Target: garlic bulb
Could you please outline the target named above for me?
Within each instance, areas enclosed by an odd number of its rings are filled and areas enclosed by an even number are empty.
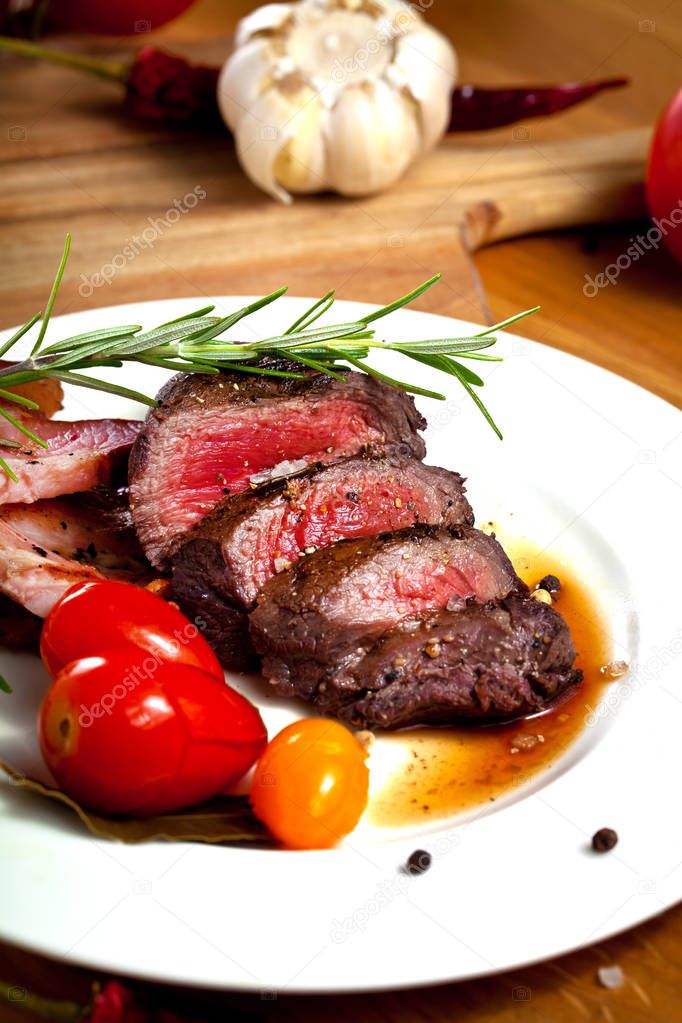
[[[456,53],[446,38],[423,21],[416,5],[397,0],[301,0],[293,3],[268,3],[242,20],[237,27],[234,52],[223,67],[218,84],[218,102],[224,119],[234,134],[240,164],[257,185],[282,201],[291,202],[291,193],[308,193],[331,189],[350,197],[378,192],[392,185],[421,153],[436,145],[446,129],[456,72]]]

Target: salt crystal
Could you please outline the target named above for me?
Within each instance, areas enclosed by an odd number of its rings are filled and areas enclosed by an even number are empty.
[[[603,966],[598,969],[597,973],[599,981],[605,988],[614,990],[623,987],[625,980],[622,969],[616,965],[611,966]]]

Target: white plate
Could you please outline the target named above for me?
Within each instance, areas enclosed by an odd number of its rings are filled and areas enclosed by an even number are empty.
[[[682,831],[678,790],[682,769],[682,735],[679,523],[682,519],[682,417],[673,407],[615,375],[562,353],[508,334],[498,342],[506,363],[487,367],[486,401],[506,433],[500,444],[457,386],[421,367],[409,365],[411,380],[448,388],[449,402],[419,401],[430,422],[428,460],[463,472],[480,522],[491,518],[568,560],[595,588],[613,631],[615,655],[631,664],[630,674],[611,688],[579,742],[551,770],[481,813],[387,834],[363,825],[337,850],[296,852],[159,843],[130,847],[93,838],[66,812],[3,783],[0,787],[0,938],[47,955],[109,971],[173,982],[257,991],[322,992],[429,984],[509,969],[598,941],[664,910],[682,897]],[[47,680],[35,658],[2,654],[0,670],[16,687],[12,698],[1,694],[0,755],[24,770],[36,767],[35,708]],[[152,325],[189,311],[197,302],[179,299],[68,315],[50,325],[53,338],[116,322]],[[384,322],[380,336],[429,337],[471,333],[472,325],[407,310]],[[139,407],[93,391],[70,392],[64,416],[140,415]],[[269,334],[304,310],[307,300],[287,298],[248,321]],[[251,685],[271,732],[302,711],[293,704],[268,704]],[[409,881],[399,868],[416,844],[433,852],[432,869]],[[605,857],[589,853],[588,838],[604,824],[618,829],[620,845]],[[164,375],[136,367],[117,376],[137,389],[155,390]],[[390,768],[382,742],[372,757],[375,782]],[[336,316],[353,320],[367,306],[339,302]],[[219,308],[231,310],[246,299],[220,298]],[[386,358],[398,374],[405,374],[404,360]]]

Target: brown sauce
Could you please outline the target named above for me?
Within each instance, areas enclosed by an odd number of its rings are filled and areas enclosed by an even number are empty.
[[[587,715],[598,703],[608,682],[599,670],[612,659],[612,638],[595,600],[585,583],[571,567],[526,544],[512,543],[505,545],[518,573],[533,588],[543,576],[552,573],[561,580],[562,588],[554,603],[569,625],[578,654],[576,665],[584,672],[584,680],[565,701],[539,715],[510,724],[495,726],[453,726],[437,728],[416,728],[382,738],[381,743],[403,745],[401,764],[380,791],[373,795],[368,810],[369,822],[380,827],[399,827],[421,823],[479,808],[523,785],[556,762],[582,733]],[[532,748],[511,752],[519,738],[541,736]]]

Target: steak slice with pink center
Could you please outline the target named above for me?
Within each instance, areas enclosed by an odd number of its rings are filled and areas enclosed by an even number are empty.
[[[360,455],[311,472],[262,487],[256,491],[225,500],[197,525],[173,556],[173,595],[189,617],[202,616],[206,623],[205,633],[226,667],[243,667],[253,660],[246,615],[254,606],[257,594],[270,578],[304,556],[343,540],[394,532],[419,523],[452,527],[473,524],[473,513],[465,495],[462,476],[423,463],[393,447],[384,454]]]
[[[305,373],[303,380],[228,373],[217,376],[185,376],[172,379],[159,395],[160,407],[151,411],[131,455],[129,476],[132,513],[145,554],[157,568],[167,564],[169,553],[181,538],[226,495],[235,496],[259,484],[290,475],[316,463],[327,464],[363,451],[366,447],[394,443],[404,445],[405,451],[421,459],[425,452],[423,439],[416,433],[426,425],[407,394],[361,373],[347,372],[345,382],[317,373]]]
[[[256,650],[264,657],[263,672],[279,692],[311,699],[329,674],[344,678],[353,664],[357,663],[387,630],[404,620],[429,610],[462,608],[471,602],[482,604],[527,591],[499,543],[492,537],[470,527],[457,531],[417,527],[391,536],[343,542],[299,561],[291,570],[274,577],[259,594],[257,606],[250,616],[250,632]]]

